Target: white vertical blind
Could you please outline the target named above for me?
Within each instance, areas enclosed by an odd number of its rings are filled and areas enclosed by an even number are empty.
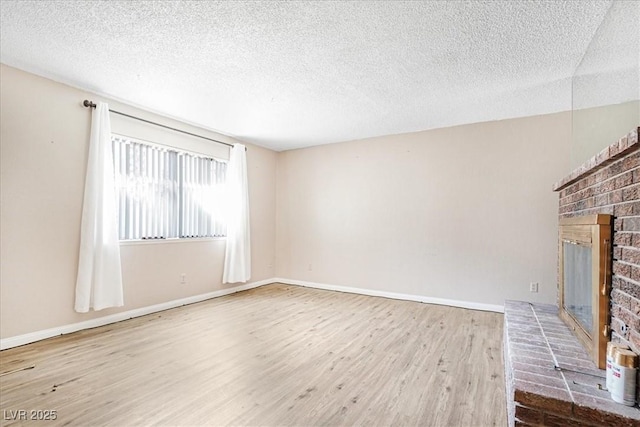
[[[226,229],[222,215],[222,208],[225,204],[223,188],[226,181],[226,163],[213,159],[171,149],[143,143],[119,136],[113,136],[113,144],[119,204],[119,240],[183,238],[196,237],[216,237],[225,235]]]
[[[226,163],[220,162],[213,159],[196,156],[181,152],[180,157],[180,184],[181,190],[180,237],[194,237],[223,236],[227,233],[223,218],[223,207],[226,203],[223,189],[226,182]]]

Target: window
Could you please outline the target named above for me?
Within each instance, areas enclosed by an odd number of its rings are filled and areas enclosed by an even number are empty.
[[[119,238],[123,240],[214,237],[226,236],[226,229],[223,210],[227,163],[211,158],[171,148],[136,141],[126,137],[112,135],[118,210]]]

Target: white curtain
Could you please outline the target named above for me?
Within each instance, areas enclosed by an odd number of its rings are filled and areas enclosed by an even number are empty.
[[[79,261],[76,288],[75,311],[86,312],[90,309],[99,310],[109,307],[123,306],[123,293],[116,210],[116,199],[112,153],[111,130],[108,104],[100,102],[92,114],[91,133],[83,205]]]
[[[245,146],[241,144],[234,144],[230,156],[227,172],[228,199],[227,232],[227,238],[223,277],[223,283],[247,282],[251,275],[250,221],[246,153]]]

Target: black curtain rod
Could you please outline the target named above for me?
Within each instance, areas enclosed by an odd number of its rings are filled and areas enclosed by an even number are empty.
[[[158,123],[124,113],[110,109],[109,111],[112,113],[127,117],[133,119],[164,128],[174,131],[192,136],[214,142],[228,146],[233,148],[232,144],[227,143],[203,136],[179,129],[171,127]],[[84,100],[83,105],[88,108],[96,108],[96,104],[88,100]],[[245,149],[246,152],[246,146]]]

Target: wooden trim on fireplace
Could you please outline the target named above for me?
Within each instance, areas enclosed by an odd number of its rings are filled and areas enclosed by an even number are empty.
[[[611,225],[611,215],[599,214],[594,214],[592,215],[587,215],[575,217],[563,218],[561,219],[560,224],[561,226],[572,225]]]
[[[604,214],[592,215],[560,219],[559,242],[559,316],[573,331],[576,336],[590,353],[595,364],[601,369],[605,369],[606,347],[610,335],[609,326],[609,296],[611,284],[611,267],[612,257],[611,232],[612,216]],[[591,296],[592,318],[591,333],[584,328],[580,322],[570,312],[565,309],[564,292],[564,243],[570,243],[591,248],[591,264],[592,268],[591,277]]]

